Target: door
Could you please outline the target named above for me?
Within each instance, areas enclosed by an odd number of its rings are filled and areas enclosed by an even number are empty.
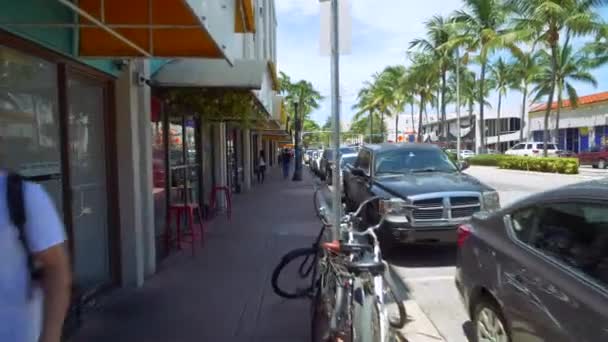
[[[74,272],[76,281],[83,289],[89,290],[112,282],[110,262],[110,247],[108,223],[108,190],[106,182],[106,159],[105,122],[107,89],[104,83],[94,79],[75,74],[69,74],[67,79],[68,129],[68,151],[72,213],[73,247]]]
[[[504,298],[509,307],[521,309],[524,319],[519,322],[529,322],[537,340],[554,341],[602,341],[608,339],[608,211],[605,203],[598,203],[583,201],[570,201],[566,203],[553,203],[536,207],[527,223],[519,224],[515,213],[513,222],[514,232],[521,228],[518,235],[525,246],[525,251],[518,263],[517,271],[513,273],[514,284],[523,285],[519,300]],[[513,328],[514,341],[531,336],[520,334],[525,330]]]

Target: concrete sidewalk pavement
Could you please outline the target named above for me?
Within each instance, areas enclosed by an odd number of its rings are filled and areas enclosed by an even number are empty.
[[[321,226],[313,211],[311,179],[305,171],[304,181],[297,183],[282,179],[279,169],[270,169],[265,185],[257,186],[250,192],[234,196],[232,223],[220,216],[208,225],[205,246],[197,251],[196,257],[191,257],[189,245],[183,252],[175,254],[162,263],[157,274],[147,280],[142,289],[120,289],[103,301],[99,308],[85,315],[83,326],[70,341],[76,342],[113,341],[169,341],[173,342],[200,341],[269,341],[309,341],[310,320],[308,300],[283,300],[273,293],[270,283],[270,274],[282,255],[291,249],[311,245]]]

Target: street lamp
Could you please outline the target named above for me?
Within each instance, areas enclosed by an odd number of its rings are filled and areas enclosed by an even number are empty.
[[[457,109],[457,160],[460,161],[461,157],[461,131],[460,108],[460,73],[459,75],[460,67],[460,59],[459,48],[456,48],[456,99],[457,105],[456,103]]]
[[[298,104],[299,99],[294,102],[295,136],[295,163],[294,172],[293,176],[292,181],[302,181],[302,161],[301,146],[300,148],[301,142],[301,136],[302,124],[301,115],[298,114],[298,108],[299,102]]]

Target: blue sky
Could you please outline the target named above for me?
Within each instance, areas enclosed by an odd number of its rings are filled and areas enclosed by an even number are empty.
[[[355,102],[356,94],[365,80],[370,79],[373,73],[382,70],[386,65],[407,64],[406,53],[409,42],[416,38],[425,36],[424,22],[434,15],[449,15],[455,10],[461,8],[461,0],[427,0],[416,2],[401,0],[351,0],[353,21],[352,28],[352,50],[350,54],[341,56],[341,75],[342,115],[343,121],[350,121],[354,113],[351,107]],[[278,65],[279,69],[291,76],[293,80],[305,79],[311,82],[326,97],[320,109],[312,114],[312,118],[322,124],[330,114],[330,57],[320,55],[319,40],[320,20],[318,0],[275,0],[278,23],[277,33]],[[597,87],[577,85],[579,96],[600,91],[608,90],[608,66],[593,71],[599,83]],[[519,92],[509,92],[503,112],[519,112],[521,97]],[[608,9],[602,9],[603,18],[608,18]],[[490,103],[496,103],[497,99],[494,94],[490,99]],[[494,112],[494,108],[489,108],[488,112]]]

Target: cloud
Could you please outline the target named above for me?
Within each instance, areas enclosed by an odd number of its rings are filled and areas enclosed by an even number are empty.
[[[304,16],[318,15],[319,11],[319,2],[316,0],[276,0],[275,4],[278,16],[291,15],[306,15]]]

